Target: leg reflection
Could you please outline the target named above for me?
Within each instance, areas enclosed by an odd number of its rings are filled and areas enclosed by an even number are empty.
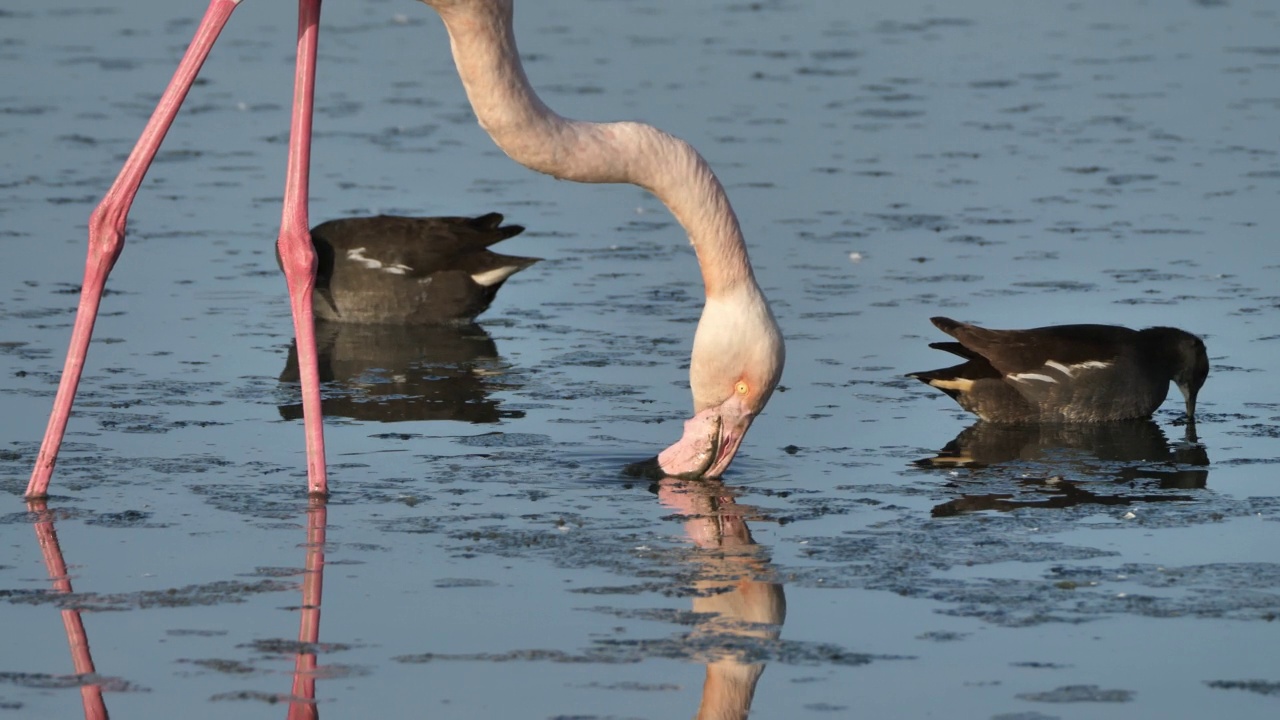
[[[34,526],[47,570],[56,592],[68,594],[73,591],[54,525],[54,514],[47,509],[46,502],[42,499],[28,501],[28,509],[35,517]],[[61,612],[76,674],[81,679],[94,676],[96,672],[80,611],[76,609],[65,609]],[[85,684],[80,687],[85,718],[89,720],[105,720],[108,716],[103,698],[102,687],[96,684]]]
[[[303,578],[301,616],[294,676],[288,716],[289,720],[311,720],[319,717],[315,696],[319,634],[327,521],[327,507],[325,497],[312,496],[307,513],[308,517],[305,568]]]

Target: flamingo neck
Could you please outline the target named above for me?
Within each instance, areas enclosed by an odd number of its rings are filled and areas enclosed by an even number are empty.
[[[447,29],[457,69],[479,123],[506,154],[528,168],[562,179],[588,183],[630,183],[646,189],[662,201],[686,231],[698,258],[708,298],[744,290],[759,295],[738,220],[719,180],[701,155],[687,142],[646,124],[631,122],[594,123],[563,118],[546,106],[533,90],[520,62],[513,30],[513,0],[423,0],[438,11]]]

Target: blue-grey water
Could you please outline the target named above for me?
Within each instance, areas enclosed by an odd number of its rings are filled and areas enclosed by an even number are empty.
[[[508,282],[476,331],[449,339],[333,337],[327,426],[334,497],[328,502],[319,642],[298,644],[304,576],[320,516],[308,510],[296,387],[285,379],[292,329],[272,249],[280,211],[296,25],[291,4],[250,0],[235,13],[134,204],[46,511],[20,501],[58,379],[83,266],[86,219],[126,156],[203,12],[202,2],[57,3],[9,0],[0,12],[0,364],[0,718],[73,718],[104,708],[119,718],[281,717],[306,706],[297,679],[314,678],[314,709],[329,717],[661,718],[742,714],[753,681],[752,718],[1273,718],[1280,704],[1280,390],[1280,7],[1267,0],[819,3],[522,2],[516,27],[529,75],[549,105],[572,118],[646,120],[692,141],[719,172],[743,221],[754,265],[788,339],[787,373],[722,484],[653,483],[620,470],[673,442],[690,410],[686,361],[702,298],[693,252],[662,206],[637,188],[560,183],[518,167],[496,150],[471,117],[435,13],[411,0],[329,3],[324,7],[311,204],[312,221],[352,215],[500,213],[529,229],[502,249],[546,259]],[[984,434],[948,398],[901,375],[946,364],[928,317],[941,314],[1002,328],[1073,322],[1176,325],[1205,336],[1212,361],[1195,446],[1184,442],[1177,391],[1150,423],[1095,430]],[[78,675],[67,633],[81,622],[96,673]],[[955,438],[977,465],[927,463]]]

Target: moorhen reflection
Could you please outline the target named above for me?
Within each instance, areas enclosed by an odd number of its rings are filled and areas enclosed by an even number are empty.
[[[447,326],[406,326],[349,324],[316,322],[320,380],[325,384],[322,403],[324,415],[382,422],[434,420],[457,420],[474,423],[493,423],[505,418],[523,417],[522,411],[503,410],[490,393],[513,387],[513,376],[507,375],[493,339],[479,325]],[[296,344],[292,344],[280,381],[295,384],[298,380]],[[302,417],[302,404],[296,396],[278,407],[282,418],[291,420]]]
[[[764,549],[753,540],[745,518],[755,510],[735,503],[736,492],[717,480],[685,480],[667,477],[655,484],[660,502],[687,517],[685,524],[686,535],[702,550],[694,556],[696,595],[692,603],[694,612],[708,618],[697,626],[691,638],[711,640],[701,701],[696,719],[747,718],[758,681],[765,668],[765,662],[747,662],[743,645],[754,639],[770,642],[778,638],[787,611],[783,584],[759,579],[774,576]]]
[[[931,468],[965,467],[977,470],[994,466],[1008,466],[1022,462],[1034,464],[1053,473],[1050,477],[1020,478],[1017,483],[1023,491],[1036,495],[1034,499],[1014,499],[1013,494],[966,495],[933,509],[936,516],[985,509],[1009,510],[1019,507],[1065,507],[1088,503],[1123,504],[1138,501],[1192,500],[1192,496],[1167,494],[1095,493],[1087,489],[1088,485],[1063,476],[1082,477],[1091,482],[1107,482],[1135,486],[1148,480],[1152,489],[1201,489],[1207,485],[1209,459],[1205,447],[1194,443],[1170,443],[1159,426],[1148,419],[1122,422],[1030,425],[1009,425],[979,422],[964,430],[935,456],[915,461],[915,466]]]

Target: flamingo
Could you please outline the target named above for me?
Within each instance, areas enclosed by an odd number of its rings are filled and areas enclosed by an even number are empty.
[[[768,401],[781,376],[785,358],[784,340],[768,303],[755,278],[740,225],[721,183],[702,156],[688,143],[649,125],[633,122],[594,123],[561,118],[535,94],[520,63],[513,27],[513,0],[421,0],[438,11],[449,35],[455,64],[477,119],[501,150],[523,166],[559,179],[588,183],[628,183],[646,189],[661,200],[685,230],[695,250],[704,283],[706,299],[693,344],[689,376],[695,414],[686,424],[682,438],[657,456],[657,464],[664,475],[687,478],[718,477],[729,467],[749,426]]]
[[[686,424],[682,438],[657,457],[662,472],[683,477],[718,476],[728,467],[753,419],[763,409],[779,380],[785,357],[781,333],[751,268],[738,220],[718,179],[702,157],[686,142],[641,123],[586,123],[556,116],[534,93],[519,61],[513,32],[511,0],[423,0],[439,13],[448,30],[457,68],[480,124],[509,156],[532,169],[573,181],[631,183],[653,192],[683,225],[696,251],[706,291],[706,300],[693,344],[690,375],[695,414]],[[142,181],[199,70],[240,0],[211,0],[189,47],[117,178],[90,217],[86,269],[67,357],[47,429],[25,495],[28,499],[45,497],[76,394],[106,280],[124,245],[128,213]],[[309,232],[307,204],[320,0],[299,0],[297,63],[282,218],[276,249],[288,288],[297,346],[304,415],[309,493],[319,497],[328,495],[312,299],[318,262]]]

